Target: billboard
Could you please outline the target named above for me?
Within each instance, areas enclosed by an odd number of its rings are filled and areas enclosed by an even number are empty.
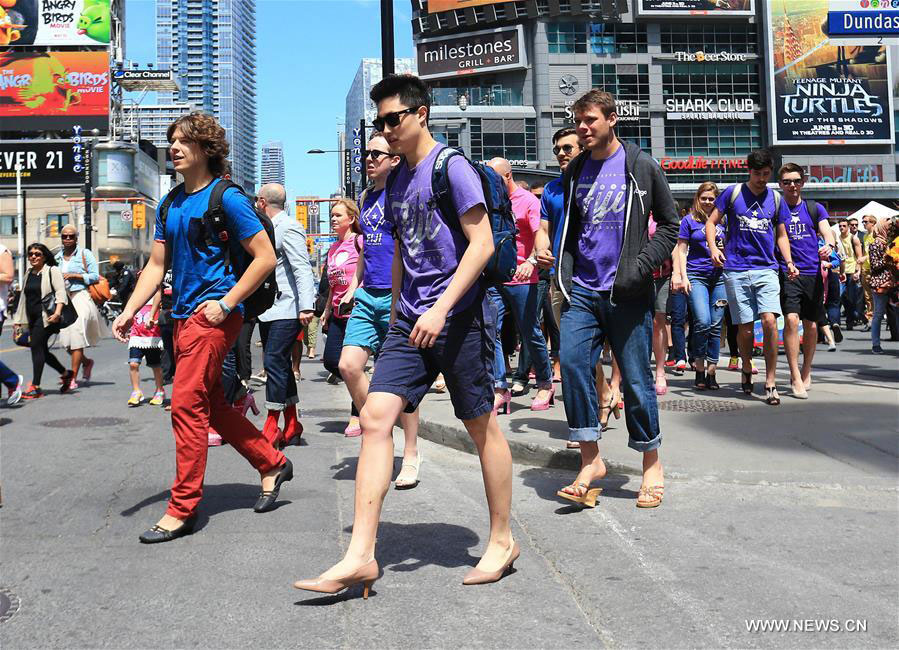
[[[888,0],[869,2],[859,2],[859,0],[830,0],[828,16],[828,34],[832,36],[899,37],[899,2],[892,2]]]
[[[523,26],[513,26],[420,40],[417,46],[418,76],[423,79],[445,78],[454,76],[500,70],[526,68],[527,63],[523,37]]]
[[[464,9],[470,7],[494,4],[498,4],[508,0],[428,0],[427,7],[428,13],[435,13],[458,9]]]
[[[889,48],[867,41],[833,42],[822,31],[827,21],[828,0],[806,0],[799,5],[792,3],[788,14],[781,3],[766,3],[769,28],[768,49],[769,96],[773,144],[891,144],[894,137]]]
[[[111,23],[110,0],[3,0],[0,4],[0,11],[5,13],[9,25],[8,30],[0,30],[0,45],[25,46],[104,46],[110,43]],[[0,22],[7,22],[1,12]]]
[[[643,15],[666,16],[705,15],[726,17],[737,16],[750,16],[755,14],[754,0],[636,0],[639,4],[639,13]]]
[[[34,52],[8,51],[0,55],[0,120],[4,131],[70,130],[76,124],[87,130],[97,128],[105,131],[108,127],[110,78],[108,53],[104,51],[84,52]]]
[[[22,186],[26,188],[59,187],[76,187],[82,185],[84,178],[80,160],[76,160],[76,149],[74,143],[69,141],[28,140],[30,141],[0,141],[0,187],[14,188],[16,184],[16,165],[22,165]]]

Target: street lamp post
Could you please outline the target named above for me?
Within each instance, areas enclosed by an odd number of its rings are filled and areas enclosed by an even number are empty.
[[[393,0],[381,0],[381,34],[382,56],[382,75],[385,77],[395,72],[394,59],[395,61],[394,48],[393,5]]]
[[[86,249],[91,249],[92,245],[92,184],[91,173],[93,150],[99,130],[93,129],[91,133],[93,137],[86,138],[84,173],[84,189],[85,213],[84,220],[85,234],[84,245]]]
[[[316,148],[308,150],[306,154],[313,154],[315,155],[320,154],[335,153],[344,156],[344,163],[345,167],[351,163],[349,155],[350,149],[324,150]],[[355,198],[355,184],[350,180],[346,180],[344,186],[344,192],[347,197],[351,198]]]

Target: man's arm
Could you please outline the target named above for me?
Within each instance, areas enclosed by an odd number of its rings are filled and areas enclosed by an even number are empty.
[[[836,250],[836,240],[827,220],[820,220],[818,223],[818,231],[824,240],[826,244],[819,249],[819,257],[824,260],[829,259],[832,252]]]
[[[392,264],[392,292],[390,325],[394,322],[402,284],[404,272],[399,241],[395,240],[394,254]]]
[[[799,272],[792,259],[791,249],[788,236],[785,225],[779,222],[776,226],[776,243],[781,255],[787,266],[787,275],[791,280],[799,276]]]
[[[650,239],[637,256],[638,269],[643,264],[643,272],[660,267],[670,257],[677,242],[677,238],[680,222],[677,206],[661,168],[654,161],[651,162],[652,178],[651,211],[657,226],[654,236]]]
[[[163,241],[154,240],[151,249],[149,259],[138,279],[135,287],[121,314],[117,317],[112,326],[112,331],[115,338],[121,342],[127,343],[129,331],[136,311],[145,304],[162,283],[165,270],[166,245]]]
[[[723,217],[716,206],[706,221],[705,226],[705,232],[708,247],[710,251],[710,255],[714,265],[721,268],[726,260],[724,253],[717,247],[716,238],[717,232],[716,227]]]
[[[691,288],[686,273],[686,261],[688,246],[686,240],[680,239],[675,247],[672,255],[673,265],[671,281],[671,291],[684,291],[689,294]]]
[[[469,243],[467,248],[449,285],[434,305],[419,317],[410,336],[410,342],[413,346],[423,348],[433,346],[444,325],[448,312],[478,279],[494,251],[493,235],[484,204],[480,203],[464,213],[460,218],[461,228]]]
[[[534,251],[537,259],[538,267],[546,269],[550,268],[555,264],[555,259],[552,253],[552,247],[551,238],[549,233],[550,225],[549,221],[542,219],[540,228],[535,235]]]
[[[282,240],[282,251],[293,275],[297,290],[297,308],[299,320],[305,325],[312,318],[315,298],[314,278],[306,244],[306,234],[298,223],[296,227],[292,225],[285,230]]]

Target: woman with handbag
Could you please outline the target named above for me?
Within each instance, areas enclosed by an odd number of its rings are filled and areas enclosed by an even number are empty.
[[[69,298],[78,315],[76,323],[60,332],[60,344],[70,353],[73,376],[71,388],[78,388],[76,381],[79,371],[83,367],[82,381],[87,383],[90,379],[94,362],[84,354],[84,349],[96,345],[100,338],[105,334],[97,305],[92,295],[96,292],[101,299],[109,297],[108,283],[103,277],[101,289],[101,278],[95,256],[89,249],[79,247],[77,229],[69,223],[60,230],[62,247],[55,257],[64,278]]]
[[[870,264],[870,285],[872,289],[873,309],[873,315],[870,332],[873,354],[883,354],[880,334],[882,317],[888,312],[890,296],[895,287],[895,281],[886,252],[888,245],[888,233],[890,226],[890,218],[879,218],[874,228],[873,239],[868,248],[868,256]]]
[[[27,335],[31,352],[33,371],[32,382],[21,396],[25,399],[36,399],[44,396],[40,386],[45,363],[61,375],[60,393],[69,391],[74,374],[65,368],[49,350],[48,341],[52,335],[58,333],[66,318],[74,320],[74,310],[69,306],[63,277],[50,250],[44,244],[34,243],[27,248],[27,258],[31,268],[26,275],[14,320],[14,338],[17,343],[22,343]]]

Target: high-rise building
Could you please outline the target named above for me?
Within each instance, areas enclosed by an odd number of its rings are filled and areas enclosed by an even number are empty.
[[[256,60],[255,39],[249,36],[256,33],[255,0],[157,0],[157,64],[160,69],[174,69],[181,88],[177,93],[159,93],[159,104],[188,103],[215,116],[226,130],[230,148],[229,160],[232,166],[232,179],[250,192],[254,192],[257,176],[256,151]]]
[[[362,188],[363,162],[361,158],[361,151],[365,134],[358,134],[360,121],[364,117],[366,124],[370,126],[376,115],[376,108],[369,96],[372,87],[383,78],[381,59],[365,58],[360,63],[350,89],[346,97],[345,124],[345,143],[350,149],[350,163],[351,179],[359,192]],[[416,68],[415,60],[411,58],[399,58],[394,60],[396,74],[410,73],[415,74]],[[340,168],[343,170],[343,156]]]
[[[283,148],[283,143],[280,141],[270,141],[263,145],[262,149],[261,164],[261,184],[274,183],[285,185],[285,170]]]
[[[123,125],[127,132],[136,134],[140,139],[148,140],[158,147],[163,148],[168,148],[167,131],[169,126],[178,118],[195,110],[190,103],[176,103],[175,104],[147,105],[127,104],[123,106]]]

